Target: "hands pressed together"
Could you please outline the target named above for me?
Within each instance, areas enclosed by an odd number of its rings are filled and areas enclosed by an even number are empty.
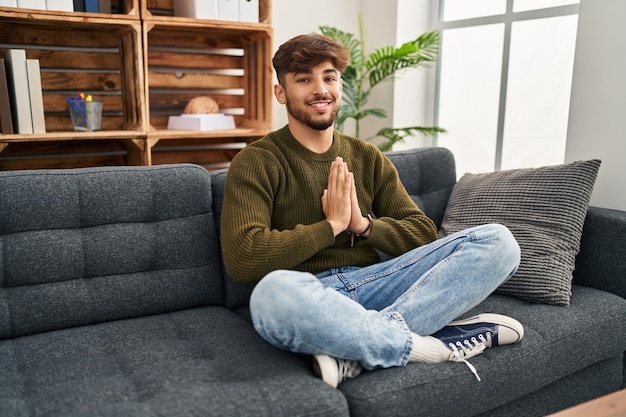
[[[357,196],[353,172],[348,171],[348,167],[341,157],[337,157],[331,164],[327,187],[324,191],[321,198],[322,207],[327,220],[331,225],[335,236],[346,230],[352,233],[360,233],[365,230],[368,230],[362,237],[368,237],[370,232],[368,229],[369,223],[369,219],[363,215],[359,206]]]

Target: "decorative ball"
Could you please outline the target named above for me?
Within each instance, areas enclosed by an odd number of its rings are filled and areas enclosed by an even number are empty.
[[[217,102],[212,98],[207,96],[200,96],[192,99],[188,102],[184,109],[184,114],[206,114],[219,113],[219,106]]]

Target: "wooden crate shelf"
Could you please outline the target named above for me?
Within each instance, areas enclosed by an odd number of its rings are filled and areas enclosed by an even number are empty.
[[[161,23],[144,27],[145,60],[147,79],[147,99],[150,104],[150,123],[153,130],[166,129],[168,116],[180,114],[189,100],[199,95],[208,95],[217,101],[222,111],[235,115],[237,126],[253,124],[259,128],[270,119],[271,105],[272,71],[270,66],[271,34],[267,31],[232,30],[228,31],[212,28],[208,29],[202,25],[181,27],[174,24]],[[183,43],[186,48],[178,48]]]
[[[182,139],[205,139],[209,142],[214,139],[230,139],[234,142],[251,142],[270,132],[272,120],[272,70],[270,65],[272,32],[271,28],[261,26],[227,29],[198,21],[182,24],[178,22],[150,21],[144,23],[144,61],[146,68],[147,101],[149,105],[149,128],[148,137],[154,141]],[[208,96],[216,100],[222,112],[234,116],[236,129],[204,132],[167,130],[168,116],[181,114],[188,101],[197,96]]]
[[[110,22],[99,19],[84,19],[79,22],[66,21],[60,26],[57,20],[38,18],[0,16],[0,51],[12,48],[26,49],[27,58],[40,60],[47,132],[64,132],[73,133],[66,97],[81,91],[103,101],[102,130],[145,132],[145,105],[143,101],[143,81],[141,43],[141,27],[138,21],[131,23]]]
[[[122,141],[113,141],[108,138],[90,138],[86,140],[58,141],[46,141],[16,142],[10,144],[0,155],[0,170],[46,169],[71,168],[98,166],[128,165],[128,152],[126,144]]]
[[[191,23],[198,22],[198,20],[184,17],[180,17],[174,16],[173,9],[173,0],[147,0],[141,2],[141,16],[143,20],[162,21],[185,23]],[[271,17],[272,13],[271,6],[271,2],[267,0],[259,0],[259,24],[269,26],[271,25]],[[258,26],[257,24],[251,23],[235,22],[231,21],[209,20],[200,20],[205,24],[220,25],[226,27],[243,27]]]
[[[56,19],[62,21],[67,21],[72,19],[97,18],[120,19],[140,19],[140,11],[139,0],[111,0],[111,13],[70,12],[64,11],[46,10],[30,9],[16,8],[0,7],[0,12],[8,16],[29,15],[34,18],[38,16],[42,16],[47,19]]]
[[[0,53],[11,48],[26,50],[27,58],[40,60],[47,134],[0,134],[0,169],[17,169],[20,160],[26,161],[28,152],[33,152],[33,161],[24,162],[22,166],[37,167],[36,161],[50,160],[41,167],[61,167],[84,166],[85,161],[99,161],[96,157],[82,158],[73,165],[63,151],[64,147],[74,150],[112,141],[116,142],[103,158],[102,163],[124,160],[126,164],[148,165],[181,159],[206,160],[205,166],[221,165],[245,145],[269,133],[272,122],[272,55],[271,0],[259,0],[260,23],[250,23],[173,17],[172,0],[112,0],[112,13],[61,12],[0,7]],[[208,95],[216,99],[224,113],[235,115],[236,129],[204,132],[167,130],[168,116],[180,114],[188,101],[198,95]],[[97,132],[74,132],[65,99],[79,91],[103,101],[102,130]],[[208,155],[200,157],[193,154],[194,150]],[[59,152],[59,161],[54,162],[54,152]],[[152,158],[153,151],[159,155]]]
[[[246,146],[246,142],[235,142],[230,138],[211,138],[210,140],[193,138],[187,139],[176,138],[175,140],[162,139],[151,148],[152,164],[162,164],[188,162],[204,166],[207,170],[213,170],[227,167],[231,160],[242,148]]]

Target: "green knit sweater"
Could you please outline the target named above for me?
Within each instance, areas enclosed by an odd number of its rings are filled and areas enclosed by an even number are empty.
[[[323,154],[315,153],[300,145],[286,126],[245,147],[233,160],[227,175],[221,221],[221,238],[224,262],[228,273],[234,279],[255,284],[266,274],[276,269],[289,269],[315,273],[335,267],[369,265],[380,260],[376,248],[393,257],[436,239],[436,226],[413,202],[399,180],[396,169],[378,148],[359,139],[347,136],[335,131],[333,145]],[[331,162],[340,155],[354,174],[359,204],[363,214],[371,213],[374,218],[370,238],[360,240],[351,248],[349,233],[343,232],[335,238],[322,210],[321,197],[326,186]]]

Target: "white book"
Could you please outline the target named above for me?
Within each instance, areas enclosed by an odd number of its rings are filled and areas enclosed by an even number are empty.
[[[74,4],[73,0],[46,0],[46,6],[47,10],[64,11],[74,12]]]
[[[17,0],[17,7],[21,8],[46,10],[46,0]]]
[[[17,0],[0,0],[0,7],[17,7]]]
[[[190,17],[200,19],[218,19],[218,0],[174,0],[173,5],[174,15],[181,17]]]
[[[239,21],[246,22],[259,23],[259,0],[239,0]]]
[[[238,13],[239,9],[239,0],[218,0],[218,16],[220,20],[234,21],[238,21],[239,19]]]
[[[35,59],[26,59],[26,65],[27,69],[31,111],[33,133],[46,133],[45,119],[42,88],[40,67],[39,60]]]
[[[30,101],[28,81],[26,65],[26,54],[24,49],[10,49],[5,51],[4,56],[6,64],[7,79],[10,93],[14,130],[17,134],[32,134],[33,130]]]

